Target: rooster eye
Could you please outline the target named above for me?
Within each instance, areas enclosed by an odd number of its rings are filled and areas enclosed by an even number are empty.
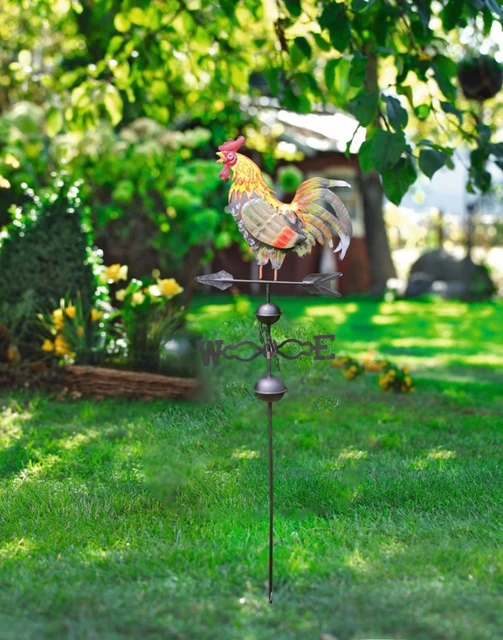
[[[235,154],[233,152],[229,152],[227,155],[227,159],[229,160],[233,160],[235,158]]]

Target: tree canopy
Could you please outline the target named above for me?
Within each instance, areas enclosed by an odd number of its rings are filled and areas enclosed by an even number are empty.
[[[151,215],[166,231],[174,225],[165,216],[181,163],[212,158],[214,145],[245,128],[251,145],[269,161],[275,156],[274,133],[256,121],[256,108],[243,108],[243,98],[269,96],[285,108],[304,113],[325,108],[340,108],[352,113],[367,135],[358,155],[363,172],[378,171],[386,196],[397,204],[421,171],[430,178],[442,166],[451,166],[456,149],[463,144],[471,150],[468,190],[489,191],[492,178],[485,165],[491,157],[503,168],[503,144],[496,130],[500,117],[496,98],[481,101],[465,99],[458,83],[459,63],[472,54],[465,35],[487,48],[503,17],[500,0],[176,0],[4,0],[0,13],[0,38],[5,45],[0,53],[0,113],[4,114],[0,131],[0,172],[4,188],[8,182],[31,185],[62,158],[53,150],[72,145],[74,150],[65,160],[69,168],[78,164],[81,177],[89,178],[94,151],[89,150],[89,161],[75,159],[83,140],[93,131],[102,131],[106,120],[116,138],[145,115],[161,128],[183,132],[198,127],[209,131],[208,145],[178,140],[174,145],[149,146],[157,159],[144,164],[155,189],[163,189],[167,195]],[[119,186],[109,185],[110,196],[100,210],[104,222],[121,214],[121,204],[133,194],[136,183],[128,168]],[[169,161],[171,179],[158,179],[170,148],[176,148],[176,158]],[[29,140],[6,130],[12,124],[22,132],[31,127]],[[95,178],[98,184],[121,172],[116,170]],[[215,210],[201,199],[213,221]],[[149,177],[142,177],[143,184],[148,192]]]

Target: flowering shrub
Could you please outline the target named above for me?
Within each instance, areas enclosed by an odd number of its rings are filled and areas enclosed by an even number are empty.
[[[163,339],[170,337],[176,329],[180,327],[183,321],[184,311],[170,302],[173,298],[183,292],[183,288],[172,278],[161,279],[159,270],[155,270],[151,277],[140,279],[131,279],[127,286],[116,291],[115,298],[121,305],[115,316],[120,323],[124,333],[124,339],[127,346],[127,361],[133,368],[148,371],[155,371],[159,369],[161,345]],[[123,280],[127,280],[127,266],[112,265],[104,271],[102,278],[110,284]]]
[[[391,362],[385,358],[367,358],[361,362],[348,356],[338,356],[331,363],[332,367],[342,369],[342,373],[347,380],[352,380],[368,372],[380,373],[379,380],[379,386],[384,390],[391,390],[397,392],[412,392],[414,388],[410,374],[407,366],[401,367]]]
[[[401,367],[392,363],[388,363],[383,372],[379,377],[379,384],[383,390],[387,391],[404,392],[408,393],[413,391],[414,389],[411,376],[409,374],[409,370],[407,366]]]
[[[332,361],[332,366],[343,369],[342,373],[347,380],[352,380],[364,374],[365,373],[365,369],[362,364],[355,359],[348,356],[341,356]]]
[[[71,301],[61,300],[60,305],[49,315],[38,314],[46,336],[41,345],[42,351],[47,355],[52,355],[60,362],[68,363],[75,362],[82,364],[94,364],[101,363],[106,357],[108,344],[111,338],[109,322],[110,314],[93,307],[86,313],[79,295],[74,305]]]

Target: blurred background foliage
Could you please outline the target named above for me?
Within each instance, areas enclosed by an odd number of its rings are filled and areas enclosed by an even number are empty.
[[[394,275],[384,228],[381,190],[396,205],[421,172],[430,177],[442,166],[452,166],[457,147],[464,143],[471,151],[468,190],[484,192],[491,189],[491,175],[485,166],[491,158],[503,167],[503,145],[498,136],[502,108],[493,96],[502,67],[493,58],[503,13],[498,0],[408,0],[396,3],[371,0],[241,0],[164,0],[4,0],[1,10],[0,35],[0,225],[9,222],[8,210],[19,215],[26,187],[36,190],[51,184],[51,172],[65,170],[73,180],[82,180],[82,203],[88,207],[98,246],[103,247],[106,262],[122,262],[126,251],[133,276],[145,275],[155,266],[175,272],[190,299],[192,277],[215,248],[223,248],[239,238],[230,216],[223,215],[226,195],[213,164],[215,147],[230,136],[244,131],[252,153],[261,153],[265,169],[271,173],[282,152],[274,142],[281,132],[264,127],[257,119],[257,106],[265,95],[289,110],[306,113],[330,106],[350,111],[367,133],[358,156],[363,173],[376,176],[377,199],[366,219],[369,256],[376,279]],[[482,93],[469,101],[458,87],[459,65],[468,69],[475,54],[483,50],[493,63],[493,76],[481,78]],[[385,238],[374,248],[373,238]]]

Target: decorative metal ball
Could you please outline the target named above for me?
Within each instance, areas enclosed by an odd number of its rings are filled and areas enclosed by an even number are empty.
[[[258,319],[262,324],[271,325],[277,322],[280,318],[282,314],[280,309],[276,304],[268,302],[261,305],[259,307],[256,311],[255,314]]]
[[[282,380],[275,376],[267,376],[259,379],[255,385],[254,391],[258,399],[264,402],[277,402],[282,399],[287,390],[287,388]]]

